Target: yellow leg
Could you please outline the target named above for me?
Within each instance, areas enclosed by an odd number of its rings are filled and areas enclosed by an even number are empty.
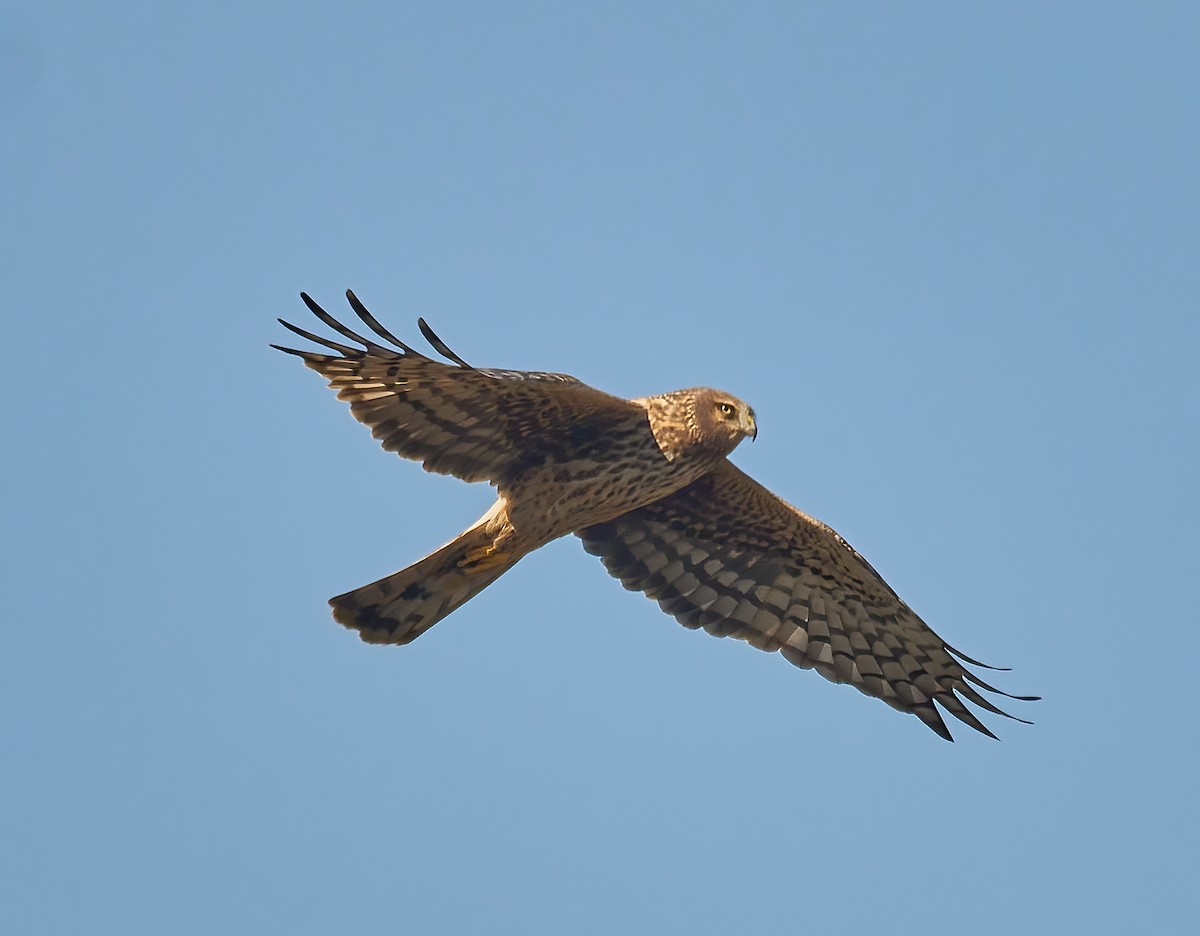
[[[471,550],[457,563],[457,567],[470,574],[490,570],[502,565],[506,562],[506,554],[494,543],[483,547],[479,547]]]

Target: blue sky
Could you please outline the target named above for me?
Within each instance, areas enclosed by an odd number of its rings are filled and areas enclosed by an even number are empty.
[[[333,932],[1183,932],[1195,926],[1196,577],[1198,144],[1196,10],[1192,4],[104,4],[49,1],[0,11],[5,368],[3,524],[8,603],[0,677],[6,755],[0,760],[0,919],[11,932]],[[402,337],[422,314],[472,364],[561,370],[629,396],[706,383],[732,390],[756,408],[761,433],[734,460],[785,498],[837,527],[946,640],[978,658],[1015,667],[999,684],[1046,700],[1013,708],[1035,727],[989,718],[1000,744],[962,730],[953,746],[885,706],[745,646],[689,632],[616,583],[571,539],[550,545],[408,648],[368,648],[330,619],[325,599],[402,567],[457,533],[486,508],[491,491],[430,475],[379,450],[312,373],[266,347],[283,336],[274,317],[302,320],[301,288],[340,313],[346,286]]]

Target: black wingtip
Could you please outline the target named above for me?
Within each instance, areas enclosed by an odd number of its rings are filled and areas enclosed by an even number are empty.
[[[1010,693],[993,686],[976,676],[968,670],[963,670],[963,676],[966,681],[987,691],[992,692],[1010,699],[1028,702],[1041,700],[1041,696],[1031,695],[1018,695]]]
[[[350,289],[346,289],[345,294],[346,298],[354,311],[361,316],[367,311],[363,303],[358,298],[354,292]]]
[[[347,339],[357,342],[373,354],[396,356],[395,352],[378,344],[350,329],[332,316],[306,294],[302,292],[301,297],[310,310],[318,320]]]
[[[300,350],[274,344],[269,344],[271,348],[281,351],[287,354],[301,358],[307,364],[324,363],[338,359],[329,355],[304,350]]]
[[[352,290],[347,289],[345,295],[355,314],[378,336],[391,343],[405,353],[418,357],[424,357],[394,335],[381,324],[369,311]]]
[[[1011,671],[1011,667],[1002,667],[987,664],[968,656],[955,648],[947,644],[943,644],[944,649],[968,664],[981,667],[992,671],[1007,672]]]
[[[987,726],[980,722],[978,726],[974,725],[970,725],[982,734],[995,741],[1001,741],[1001,738],[991,731]],[[967,724],[971,724],[969,721]]]
[[[348,358],[359,358],[363,356],[363,349],[351,347],[327,339],[310,332],[280,318],[278,322],[290,331],[308,340],[337,352]]]
[[[449,348],[432,329],[423,318],[418,318],[418,327],[425,338],[436,351],[460,366],[467,369],[473,369],[469,364]]]

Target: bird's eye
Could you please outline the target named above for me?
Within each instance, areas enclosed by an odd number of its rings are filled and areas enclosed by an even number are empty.
[[[735,412],[735,408],[732,404],[723,402],[718,405],[719,412],[726,417],[733,416]]]

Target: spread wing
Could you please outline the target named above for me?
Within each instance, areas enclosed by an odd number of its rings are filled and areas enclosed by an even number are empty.
[[[893,592],[876,571],[832,529],[791,507],[727,461],[710,474],[670,496],[613,520],[578,532],[587,551],[602,558],[607,569],[629,589],[644,592],[687,628],[702,628],[716,637],[733,636],[766,651],[778,651],[797,667],[813,668],[833,682],[848,683],[902,711],[913,713],[942,737],[953,740],[934,702],[977,731],[995,737],[962,702],[964,698],[989,711],[1012,718],[979,693],[975,687],[1005,695],[968,672],[953,655],[976,665],[985,666],[953,650]]]
[[[392,336],[349,290],[346,295],[359,320],[392,348],[360,335],[336,320],[305,294],[300,295],[313,314],[329,328],[363,347],[352,347],[332,341],[280,320],[289,330],[338,353],[328,354],[271,346],[304,359],[305,364],[325,377],[341,399],[350,403],[353,416],[368,426],[386,450],[423,463],[425,469],[470,481],[489,480],[499,483],[528,465],[571,458],[570,426],[584,420],[602,425],[609,418],[619,420],[639,411],[638,405],[594,389],[565,374],[473,368],[452,351],[419,319],[420,330],[433,347],[453,363],[446,364],[427,357]]]

